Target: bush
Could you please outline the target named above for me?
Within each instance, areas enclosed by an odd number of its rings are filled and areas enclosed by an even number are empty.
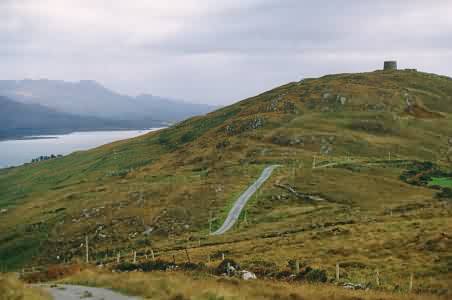
[[[450,188],[443,188],[441,191],[436,194],[436,197],[440,199],[452,199],[452,189]]]
[[[127,262],[122,262],[116,266],[116,269],[119,271],[125,272],[132,271],[138,269],[138,268],[137,264],[135,264]]]
[[[71,265],[53,265],[48,267],[47,270],[26,274],[21,278],[23,280],[29,283],[33,283],[42,282],[60,279],[64,277],[73,275],[81,271],[81,267],[76,264]]]
[[[159,271],[165,271],[171,269],[179,268],[180,269],[189,271],[194,270],[201,270],[206,268],[205,264],[201,263],[198,264],[194,263],[186,262],[179,265],[173,264],[175,263],[164,261],[159,259],[155,261],[150,261],[136,264],[125,262],[117,265],[116,270],[125,272],[137,270],[140,270],[144,272]]]
[[[325,270],[315,269],[313,269],[307,273],[305,277],[307,279],[305,280],[312,283],[315,282],[320,282],[324,283],[328,281],[327,275]]]
[[[299,273],[296,277],[296,280],[305,281],[312,283],[324,283],[328,281],[327,275],[325,270],[310,268],[312,267],[307,267]]]
[[[197,264],[195,263],[190,262],[186,262],[179,265],[179,267],[183,270],[191,271],[196,270],[201,270],[206,269],[206,265],[203,263],[202,262]]]
[[[237,270],[240,270],[240,265],[233,260],[231,259],[226,259],[222,261],[216,269],[215,273],[220,275],[221,274],[227,273],[228,269],[227,271],[228,264],[232,267]]]
[[[386,124],[386,123],[382,121],[370,120],[353,120],[349,126],[350,129],[363,131],[375,134],[382,134],[395,133],[395,129],[394,124]]]
[[[291,271],[285,270],[286,271],[282,271],[275,274],[276,279],[280,280],[284,280],[288,279],[293,275]]]
[[[278,269],[276,263],[260,260],[249,261],[245,266],[247,270],[251,271],[257,275],[258,277],[271,276],[278,272]]]

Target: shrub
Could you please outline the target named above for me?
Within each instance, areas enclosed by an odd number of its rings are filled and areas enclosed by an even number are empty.
[[[67,266],[59,265],[56,265],[48,267],[47,272],[47,279],[50,280],[54,280],[67,276],[73,275],[79,272],[80,272],[81,268],[79,265],[71,265]]]
[[[222,274],[227,273],[228,270],[227,269],[228,265],[232,267],[237,270],[240,270],[240,265],[233,260],[231,259],[226,259],[222,261],[216,269],[216,274]]]
[[[320,282],[324,283],[328,281],[327,275],[325,270],[316,269],[312,269],[307,273],[305,277],[307,282]]]
[[[203,263],[202,262],[197,264],[195,263],[190,262],[186,262],[179,265],[180,269],[189,271],[196,270],[201,270],[206,269],[206,265]]]
[[[436,194],[436,197],[440,199],[452,199],[452,189],[450,188],[443,188],[441,191]]]
[[[382,134],[395,133],[395,128],[392,126],[395,124],[386,124],[386,123],[382,121],[372,120],[353,120],[349,126],[350,129],[368,132],[374,134]]]
[[[47,270],[33,273],[25,274],[21,279],[29,283],[34,283],[60,279],[64,277],[73,275],[81,271],[81,266],[76,264],[71,265],[53,265],[48,267]]]
[[[296,277],[296,280],[306,281],[311,283],[315,283],[315,282],[319,283],[324,283],[328,281],[327,275],[325,270],[317,269],[309,267],[307,267],[299,273]]]
[[[276,264],[275,263],[261,260],[256,260],[250,262],[246,264],[246,268],[254,273],[259,277],[267,276],[271,276],[276,273],[277,273],[278,269]]]
[[[116,269],[119,271],[126,272],[135,270],[139,267],[137,265],[132,263],[126,262],[122,262],[116,266]]]

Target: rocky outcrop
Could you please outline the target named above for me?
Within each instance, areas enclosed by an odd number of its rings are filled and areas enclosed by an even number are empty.
[[[280,133],[272,137],[272,143],[283,146],[297,146],[306,147],[313,146],[318,147],[321,154],[327,155],[332,153],[334,149],[333,145],[337,139],[336,136],[330,135],[307,135],[287,136]]]
[[[240,134],[247,131],[254,130],[261,128],[264,126],[264,119],[259,116],[254,117],[254,118],[227,125],[225,129],[227,134],[230,135],[235,135]]]

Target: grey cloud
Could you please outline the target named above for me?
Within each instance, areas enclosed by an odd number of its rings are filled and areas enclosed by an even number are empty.
[[[95,79],[109,87],[128,94],[149,93],[217,104],[232,102],[288,81],[297,80],[304,76],[317,76],[327,73],[364,71],[378,68],[384,58],[398,58],[402,66],[423,68],[428,71],[451,75],[452,47],[452,2],[445,0],[437,0],[433,4],[418,0],[377,0],[373,1],[353,0],[346,1],[334,0],[305,1],[299,0],[244,0],[240,1],[174,0],[171,8],[164,0],[152,0],[159,6],[151,10],[150,2],[138,0],[125,2],[117,1],[91,0],[89,10],[80,9],[78,0],[2,0],[0,7],[0,79],[19,79],[25,77],[72,80]],[[40,10],[36,9],[36,3],[41,3]],[[87,16],[76,15],[88,12]]]

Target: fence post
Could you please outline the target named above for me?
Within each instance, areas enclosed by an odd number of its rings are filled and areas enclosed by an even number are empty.
[[[133,251],[133,262],[135,265],[136,261],[136,251]]]
[[[155,259],[154,252],[152,248],[151,250],[151,255],[153,262]]]
[[[209,216],[209,236],[212,232],[212,211],[210,211]]]
[[[86,262],[88,265],[89,261],[89,247],[88,243],[89,243],[88,239],[88,235],[85,236],[86,255]]]
[[[414,276],[412,272],[410,275],[409,287],[409,291],[411,294],[413,287],[413,278]]]
[[[222,253],[222,261],[226,260],[225,259],[225,255],[226,254]]]
[[[379,269],[377,269],[376,272],[376,285],[379,286],[380,286],[380,278]]]
[[[339,281],[340,279],[340,267],[339,263],[336,263],[336,281]]]
[[[229,278],[230,274],[230,264],[228,261],[227,266],[227,275]]]
[[[185,247],[185,251],[188,262],[191,263],[190,258],[188,251],[187,247],[186,249]]]
[[[296,260],[295,265],[295,273],[298,274],[300,273],[300,265],[298,260]]]

